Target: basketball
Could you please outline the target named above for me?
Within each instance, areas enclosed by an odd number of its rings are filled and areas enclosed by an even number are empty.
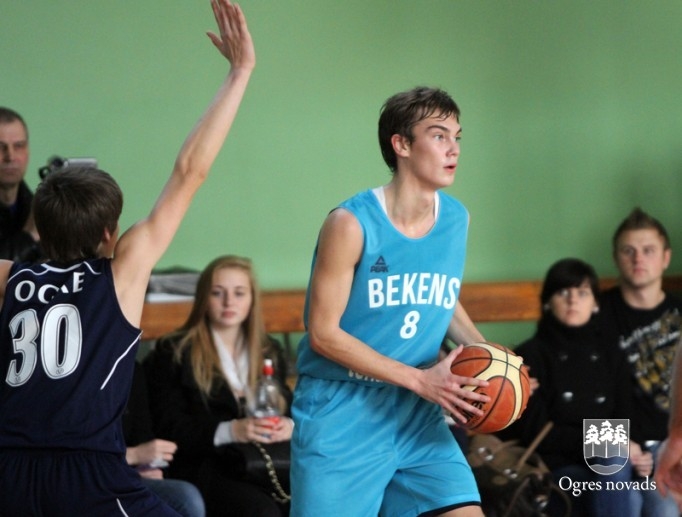
[[[462,351],[452,363],[451,370],[453,374],[485,380],[490,384],[486,387],[465,386],[466,389],[489,396],[491,401],[484,403],[475,401],[471,404],[483,410],[483,415],[462,414],[469,419],[465,424],[458,423],[468,430],[480,433],[492,433],[505,428],[518,419],[526,407],[530,393],[530,385],[527,369],[523,367],[522,359],[509,349],[501,345],[493,343],[476,343],[469,345],[465,345]]]

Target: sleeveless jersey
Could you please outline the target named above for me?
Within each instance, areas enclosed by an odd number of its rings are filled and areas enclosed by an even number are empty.
[[[0,319],[0,448],[55,448],[88,450],[120,453],[125,451],[120,418],[126,405],[132,380],[135,356],[141,333],[127,321],[121,311],[115,292],[110,259],[92,259],[62,268],[50,264],[12,265]]]
[[[464,264],[469,215],[463,205],[455,199],[441,192],[436,193],[440,199],[440,208],[433,228],[422,238],[408,238],[394,227],[372,191],[368,190],[358,194],[339,205],[355,216],[363,231],[363,251],[355,272],[348,303],[341,319],[341,328],[382,354],[414,367],[424,367],[434,363],[452,317],[459,293]],[[307,332],[300,341],[297,366],[299,374],[334,380],[351,380],[371,385],[378,384],[376,380],[362,376],[312,351]],[[304,319],[307,328],[309,295],[308,291]],[[313,269],[316,258],[316,251],[313,258]]]

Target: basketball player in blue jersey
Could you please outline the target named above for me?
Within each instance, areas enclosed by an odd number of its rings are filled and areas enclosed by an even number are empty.
[[[488,398],[464,389],[464,385],[486,386],[485,382],[453,375],[449,369],[461,346],[437,363],[440,345],[445,334],[456,343],[465,344],[484,340],[457,299],[461,284],[469,219],[467,211],[457,200],[439,191],[453,182],[460,152],[459,108],[447,94],[439,89],[417,88],[391,97],[384,105],[379,122],[379,138],[383,157],[394,176],[387,185],[355,195],[330,213],[322,226],[313,260],[305,314],[307,332],[299,345],[298,367],[299,377],[292,406],[295,425],[292,441],[292,516],[409,516],[424,515],[481,516],[480,499],[472,471],[443,419],[443,408],[462,422],[467,414],[481,414],[475,405]]]
[[[118,238],[123,195],[110,175],[97,169],[69,169],[49,175],[37,189],[34,200],[35,220],[48,261],[40,266],[0,261],[0,486],[0,512],[3,516],[54,515],[114,516],[177,515],[142,485],[137,474],[126,463],[120,417],[125,407],[131,383],[145,292],[152,269],[169,245],[197,189],[202,184],[232,124],[256,60],[252,41],[241,9],[227,0],[211,1],[220,34],[208,33],[212,42],[232,66],[210,106],[184,142],[171,175],[150,214]]]

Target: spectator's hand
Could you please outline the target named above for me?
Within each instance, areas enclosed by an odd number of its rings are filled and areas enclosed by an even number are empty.
[[[629,448],[630,462],[636,474],[641,477],[646,477],[651,475],[653,471],[653,455],[648,451],[643,451],[640,445],[630,440]]]
[[[471,403],[478,401],[485,402],[489,401],[490,397],[476,393],[464,387],[481,386],[487,386],[488,382],[473,378],[460,376],[452,374],[450,368],[453,361],[463,351],[463,346],[459,345],[442,360],[432,367],[424,370],[418,370],[420,377],[418,381],[418,386],[415,392],[423,398],[439,405],[456,419],[465,424],[467,420],[463,413],[481,415],[482,411]]]
[[[285,416],[274,419],[263,419],[272,421],[266,422],[265,425],[271,424],[271,431],[269,437],[264,440],[266,442],[277,442],[290,440],[293,432],[294,423],[291,418]]]
[[[233,4],[228,0],[212,0],[211,2],[215,18],[219,28],[220,36],[211,31],[207,33],[214,45],[231,64],[232,68],[243,68],[251,70],[255,67],[255,52],[252,40],[243,14],[239,6]]]
[[[149,465],[158,460],[163,460],[167,462],[171,462],[178,446],[173,442],[160,439],[156,439],[133,447],[126,448],[126,460],[129,465],[138,466]]]
[[[529,377],[530,393],[531,396],[540,386],[540,384],[537,378],[533,377]]]
[[[163,470],[156,468],[148,469],[139,470],[138,472],[141,477],[149,479],[163,479]]]
[[[290,439],[293,429],[293,421],[287,417],[271,417],[267,418],[248,418],[233,420],[232,427],[233,438],[238,442],[243,442],[254,441],[264,443],[269,443],[286,440]]]
[[[540,384],[537,378],[531,376],[530,373],[530,368],[527,364],[523,364],[522,368],[528,376],[529,377],[529,381],[530,395],[531,395],[539,388]]]

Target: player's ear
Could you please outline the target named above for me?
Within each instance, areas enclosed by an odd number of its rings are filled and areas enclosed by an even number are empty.
[[[391,138],[391,143],[396,156],[401,157],[405,157],[409,155],[410,145],[409,139],[405,136],[398,134],[394,134]]]
[[[668,248],[664,250],[664,256],[663,261],[664,259],[664,265],[663,269],[666,270],[668,267],[670,263],[672,255],[672,251],[671,248]]]
[[[116,243],[118,235],[118,226],[113,232],[107,228],[104,229],[103,233],[98,249],[98,255],[101,256],[111,257],[113,254],[113,249]]]
[[[105,228],[103,234],[101,242],[101,245],[105,245],[111,242],[113,236],[111,231],[107,228]]]

